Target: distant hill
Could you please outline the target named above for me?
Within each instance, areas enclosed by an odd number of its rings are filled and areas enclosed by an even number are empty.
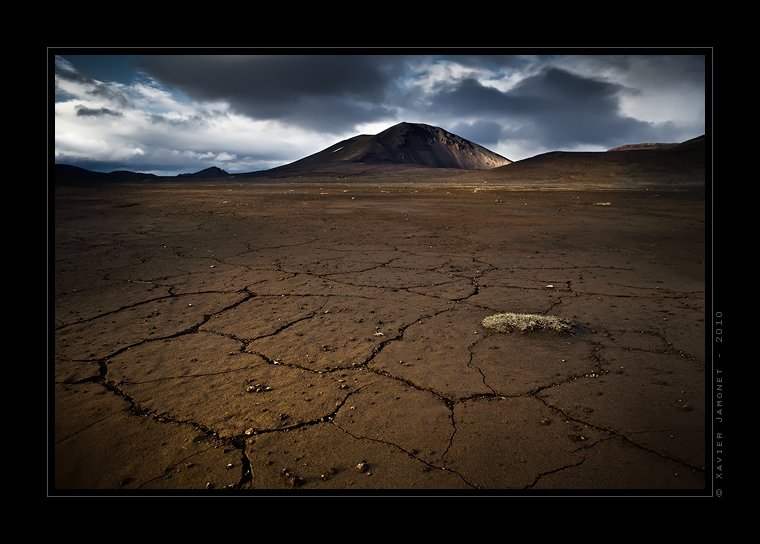
[[[680,143],[649,143],[629,144],[608,150],[611,151],[648,150],[667,150],[677,148],[684,150],[690,147],[705,146],[705,135]]]
[[[482,178],[492,183],[507,182],[511,184],[558,183],[569,186],[587,183],[600,184],[608,183],[619,186],[652,184],[676,186],[681,185],[703,185],[705,181],[705,135],[678,144],[637,144],[619,147],[605,152],[565,152],[557,151],[545,153],[484,172]]]
[[[262,172],[267,175],[291,175],[309,173],[315,170],[325,171],[333,169],[344,170],[349,164],[362,165],[376,165],[405,164],[436,168],[474,169],[487,169],[510,164],[512,161],[481,146],[437,127],[421,124],[404,122],[393,126],[375,135],[359,135],[339,142],[321,151],[289,164]]]
[[[135,181],[152,180],[158,178],[154,174],[144,173],[138,173],[126,171],[116,171],[109,173],[96,172],[70,165],[56,164],[54,170],[55,184],[75,183],[117,182],[122,181]]]
[[[212,178],[230,176],[227,172],[217,167],[210,167],[195,173],[180,174],[176,177],[187,178]]]

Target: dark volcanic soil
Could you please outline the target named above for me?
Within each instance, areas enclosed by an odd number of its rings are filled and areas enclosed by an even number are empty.
[[[464,493],[563,490],[674,490],[678,493],[705,492],[705,190],[508,190],[468,177],[464,187],[439,183],[407,188],[403,178],[366,179],[364,185],[333,178],[307,183],[185,182],[63,187],[55,189],[54,358],[50,366],[53,401],[51,494],[103,489],[108,493],[188,490],[247,493],[397,489]],[[483,329],[482,318],[500,311],[558,315],[577,323],[573,336],[540,331],[503,335]]]

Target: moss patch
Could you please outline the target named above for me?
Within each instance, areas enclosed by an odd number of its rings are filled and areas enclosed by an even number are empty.
[[[538,329],[549,330],[557,332],[566,333],[572,332],[573,328],[573,322],[558,317],[535,314],[502,313],[486,317],[482,322],[483,325],[486,329],[498,332],[508,333],[514,331],[525,332],[531,330]]]

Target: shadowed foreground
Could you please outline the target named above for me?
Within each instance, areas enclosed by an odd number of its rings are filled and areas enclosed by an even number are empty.
[[[55,189],[54,358],[49,367],[54,404],[51,438],[51,494],[83,490],[241,490],[246,492],[402,489],[478,493],[488,490],[675,490],[680,494],[705,489],[705,191],[524,191],[474,188],[229,182],[224,184],[156,183]],[[575,323],[573,335],[543,330],[506,334],[484,329],[483,318],[502,311],[554,315]]]

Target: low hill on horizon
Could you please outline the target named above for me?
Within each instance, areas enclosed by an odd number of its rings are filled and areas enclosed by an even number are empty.
[[[175,177],[186,178],[213,178],[229,176],[232,175],[220,168],[213,166],[200,171],[199,172],[191,173],[180,174]]]
[[[150,173],[141,173],[126,171],[115,171],[108,173],[98,172],[85,169],[80,167],[64,164],[55,164],[54,175],[54,179],[56,184],[75,182],[96,182],[111,181],[115,182],[124,181],[144,181],[162,179],[155,175]]]
[[[600,152],[574,152],[554,151],[541,154],[483,172],[480,177],[490,183],[524,183],[529,185],[536,183],[562,183],[568,185],[590,183],[598,185],[637,185],[652,184],[676,186],[693,186],[705,184],[705,170],[706,136],[702,136],[676,144],[632,144]]]

